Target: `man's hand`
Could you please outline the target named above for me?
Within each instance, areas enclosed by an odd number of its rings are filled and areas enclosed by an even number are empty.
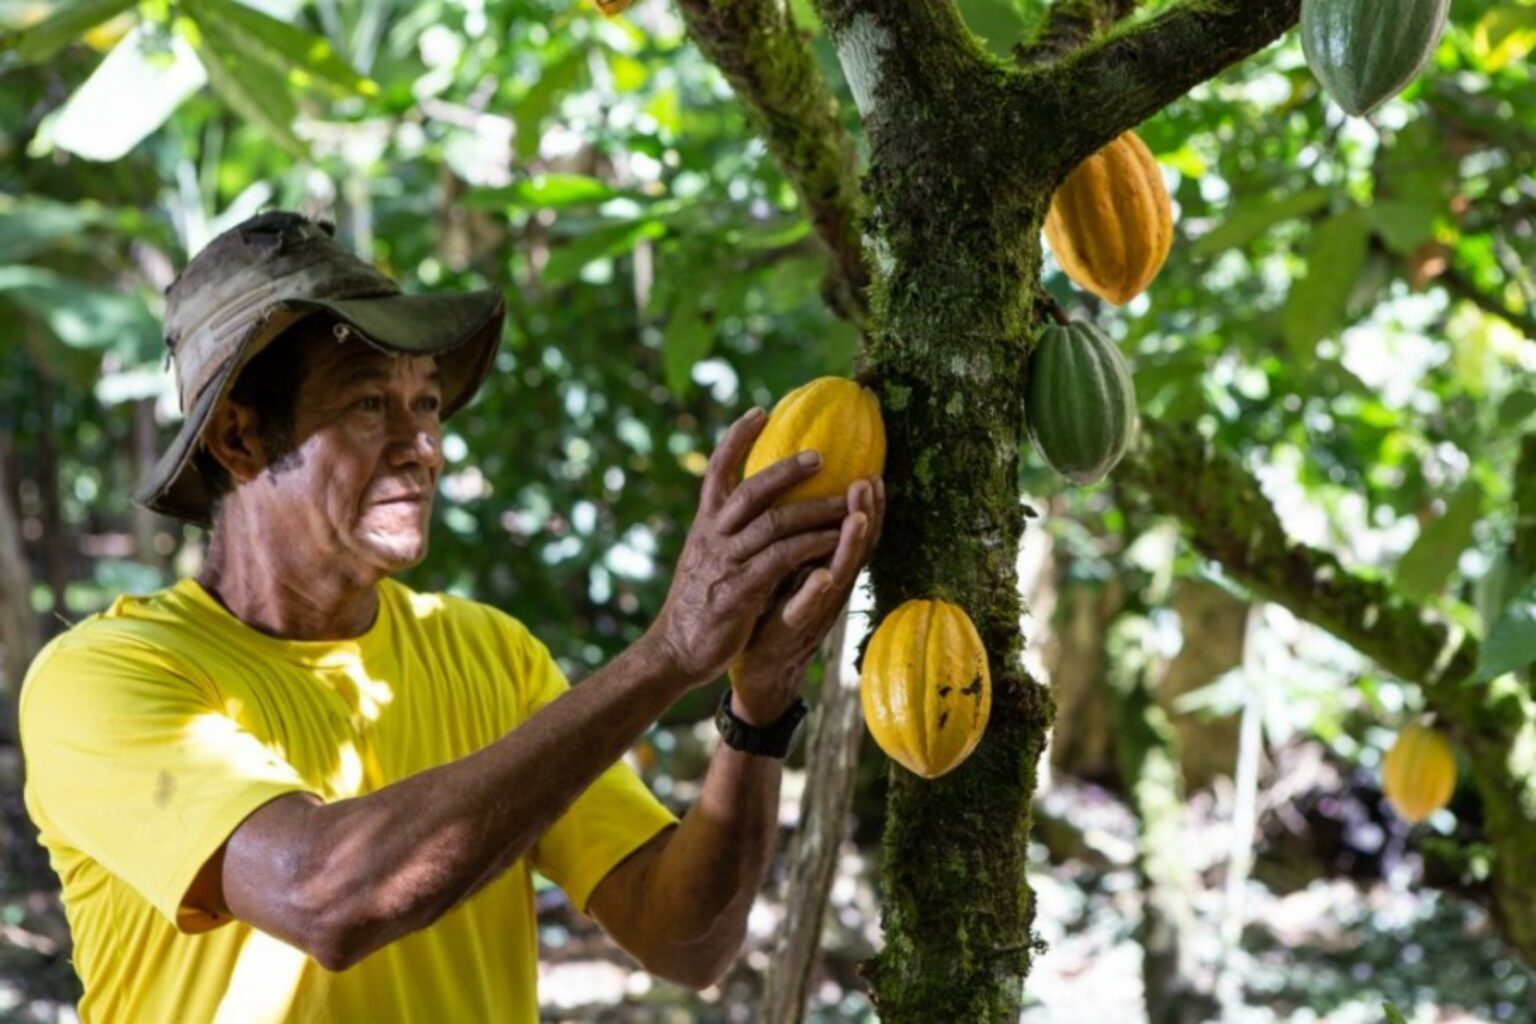
[[[882,478],[857,481],[847,490],[847,516],[843,521],[839,543],[829,567],[820,567],[791,579],[759,622],[746,648],[730,667],[733,715],[754,726],[768,726],[779,719],[799,692],[807,666],[844,607],[860,569],[867,564],[879,541],[885,510],[885,492]]]
[[[690,529],[664,606],[649,634],[670,659],[676,672],[693,686],[706,684],[722,674],[751,638],[755,626],[799,567],[837,550],[842,532],[837,526],[847,512],[844,496],[774,506],[774,501],[820,469],[821,457],[812,451],[786,458],[737,485],[740,468],[768,416],[757,408],[735,422],[713,454],[705,474],[698,513]]]

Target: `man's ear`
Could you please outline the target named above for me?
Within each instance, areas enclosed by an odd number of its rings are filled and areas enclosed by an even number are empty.
[[[204,443],[209,451],[225,468],[236,482],[243,483],[255,478],[267,466],[268,460],[260,439],[257,415],[254,409],[226,398],[216,406],[203,433]]]

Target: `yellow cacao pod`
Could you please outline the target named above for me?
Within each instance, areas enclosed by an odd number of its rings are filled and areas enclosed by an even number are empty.
[[[861,680],[861,701],[867,725],[878,744],[891,758],[922,778],[935,779],[957,767],[972,753],[982,736],[990,715],[991,683],[986,653],[974,624],[962,608],[940,600],[911,600],[898,607],[879,626],[866,647]]]
[[[1385,759],[1383,769],[1384,788],[1389,801],[1400,816],[1409,823],[1421,822],[1448,803],[1456,785],[1456,768],[1453,750],[1447,738],[1436,730],[1419,726],[1409,726],[1401,732]]]
[[[1171,201],[1153,155],[1135,133],[1128,131],[1077,166],[1055,193],[1044,227],[1049,246],[1066,274],[1081,287],[1114,304],[1121,306],[1143,291],[1162,269],[1172,242]]]
[[[822,377],[791,391],[778,402],[747,458],[745,476],[750,477],[779,461],[807,450],[819,451],[823,460],[821,469],[780,498],[779,503],[843,495],[857,479],[875,477],[884,471],[886,437],[878,400],[873,392],[854,381],[839,377]]]

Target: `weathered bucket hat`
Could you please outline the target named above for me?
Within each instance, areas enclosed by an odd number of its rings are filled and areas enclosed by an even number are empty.
[[[165,337],[174,367],[185,421],[174,441],[133,496],[138,503],[159,513],[209,526],[211,494],[195,460],[209,416],[251,359],[286,330],[315,313],[329,313],[374,347],[388,353],[437,356],[443,383],[442,417],[446,420],[469,401],[486,377],[500,341],[505,313],[504,299],[498,291],[407,295],[388,277],[338,244],[332,225],[280,210],[256,215],[217,237],[189,263],[166,292]]]

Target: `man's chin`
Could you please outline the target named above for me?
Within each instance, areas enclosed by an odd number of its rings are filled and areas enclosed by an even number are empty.
[[[364,547],[373,554],[379,565],[387,572],[396,572],[411,568],[423,561],[428,553],[428,533],[423,530],[365,531],[360,538]]]

